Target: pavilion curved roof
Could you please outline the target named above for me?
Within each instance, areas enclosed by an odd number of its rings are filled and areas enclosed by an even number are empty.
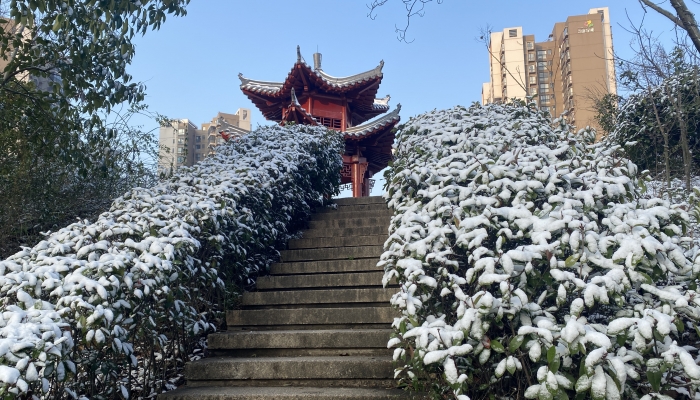
[[[343,77],[336,77],[328,74],[321,68],[313,68],[307,64],[298,52],[296,61],[286,78],[283,82],[265,81],[248,78],[240,74],[238,76],[241,82],[240,88],[259,109],[268,120],[280,121],[282,117],[281,106],[285,108],[291,99],[291,92],[294,87],[297,96],[302,103],[308,98],[311,92],[328,95],[341,96],[349,100],[352,105],[351,122],[356,126],[389,110],[388,97],[377,99],[376,95],[383,76],[382,70],[384,65],[383,60],[373,69],[354,75]]]
[[[384,64],[383,59],[378,66],[371,70],[350,76],[344,77],[334,77],[326,73],[321,69],[312,69],[303,59],[296,62],[294,67],[284,82],[279,82],[256,80],[247,78],[240,73],[238,76],[241,81],[240,88],[256,92],[274,95],[286,93],[290,88],[289,81],[295,70],[299,67],[303,67],[311,78],[316,80],[316,83],[336,89],[345,89],[378,79],[383,77],[382,69]]]
[[[363,139],[379,131],[382,131],[389,127],[392,127],[401,120],[399,114],[402,105],[398,104],[392,112],[365,124],[347,128],[344,133],[346,139],[357,140]]]

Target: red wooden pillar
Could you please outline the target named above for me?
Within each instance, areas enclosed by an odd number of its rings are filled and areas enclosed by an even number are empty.
[[[353,164],[352,165],[352,177],[353,197],[363,197],[368,195],[368,192],[365,187],[369,183],[365,178],[365,174],[367,170],[368,164],[366,158],[356,155],[352,157]]]

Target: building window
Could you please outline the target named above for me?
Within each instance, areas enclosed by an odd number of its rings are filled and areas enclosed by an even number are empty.
[[[548,103],[550,101],[551,97],[551,95],[545,94],[541,95],[540,96],[540,102],[543,103]]]
[[[528,65],[528,69],[530,73],[535,73],[535,65]]]
[[[517,37],[517,29],[510,29],[509,32],[509,37],[514,38],[512,37]]]
[[[197,144],[199,145],[195,145],[195,147],[197,150],[201,149],[201,145]]]
[[[528,53],[528,61],[534,61],[535,58],[533,53]]]
[[[338,119],[323,117],[318,117],[317,119],[320,124],[327,127],[338,130],[341,129],[341,121],[342,120]]]
[[[529,82],[530,84],[534,84],[538,83],[536,81],[536,77],[534,76],[530,76],[529,78]]]
[[[527,50],[531,50],[534,49],[534,42],[527,42]]]
[[[541,109],[543,111],[549,112],[550,111],[550,107],[546,106],[542,106]]]
[[[532,87],[531,89],[530,87],[530,95],[536,95],[537,93],[537,89],[536,87]]]
[[[547,63],[544,61],[541,61],[537,62],[537,67],[539,71],[544,71],[546,68]]]
[[[201,157],[201,154],[200,153],[196,153],[195,155],[196,161],[199,161]]]
[[[182,138],[178,138],[178,144],[184,144],[186,141],[186,139]]]
[[[545,83],[543,83],[539,85],[540,87],[540,92],[545,93],[547,93],[549,90],[549,84]]]
[[[185,134],[185,129],[178,129],[178,134],[183,135]]]
[[[537,53],[537,59],[540,60],[544,60],[546,57],[546,51],[542,50],[538,50]]]
[[[185,162],[185,161],[184,157],[177,157],[177,162],[180,163],[180,164]]]
[[[550,57],[552,55],[552,51],[553,50],[549,49],[547,51],[547,57]]]
[[[183,154],[185,153],[185,149],[182,147],[178,147],[178,152],[179,154]]]
[[[201,142],[201,137],[199,134],[197,137],[196,135],[195,141],[197,142]]]

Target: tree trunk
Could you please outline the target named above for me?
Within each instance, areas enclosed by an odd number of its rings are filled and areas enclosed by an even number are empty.
[[[691,190],[690,182],[692,161],[689,147],[687,125],[683,111],[683,105],[681,98],[680,88],[677,89],[675,100],[671,101],[674,103],[676,110],[676,116],[680,130],[680,141],[682,152],[686,189],[687,190]]]
[[[657,107],[649,89],[649,94],[648,96],[654,110],[655,118],[660,132],[664,141],[664,175],[666,182],[667,190],[670,190],[670,166],[669,145],[669,141],[668,132],[665,130],[660,118]]]
[[[682,27],[688,34],[695,47],[700,54],[700,31],[698,27],[697,21],[695,20],[694,16],[689,10],[683,0],[670,0],[671,5],[675,9],[679,19],[683,23]]]

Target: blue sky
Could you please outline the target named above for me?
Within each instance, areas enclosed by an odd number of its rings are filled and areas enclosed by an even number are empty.
[[[378,96],[391,95],[391,105],[402,104],[402,121],[425,111],[461,105],[467,106],[480,99],[482,83],[488,80],[488,55],[483,44],[475,40],[487,25],[495,31],[521,25],[525,34],[534,34],[537,40],[546,40],[555,22],[564,21],[567,16],[585,14],[590,8],[606,6],[610,8],[615,51],[624,58],[632,55],[630,47],[631,35],[624,30],[631,22],[638,23],[645,19],[645,26],[669,41],[673,35],[671,22],[651,11],[645,15],[637,0],[587,1],[444,0],[443,4],[427,3],[424,18],[412,18],[408,38],[415,40],[409,44],[397,41],[393,26],[405,24],[405,12],[401,0],[391,0],[379,10],[374,20],[367,17],[369,0],[246,0],[191,0],[186,17],[168,19],[161,29],[138,38],[135,59],[129,70],[136,80],[147,84],[146,102],[152,110],[173,118],[189,118],[198,124],[208,121],[219,111],[233,112],[240,107],[251,108],[253,126],[269,124],[239,89],[238,72],[250,78],[279,81],[285,78],[296,59],[296,46],[300,44],[303,57],[310,63],[316,49],[323,54],[323,69],[336,77],[367,71],[384,59],[384,77]],[[694,2],[687,2],[693,11],[699,8]],[[148,128],[157,124],[144,121]]]

